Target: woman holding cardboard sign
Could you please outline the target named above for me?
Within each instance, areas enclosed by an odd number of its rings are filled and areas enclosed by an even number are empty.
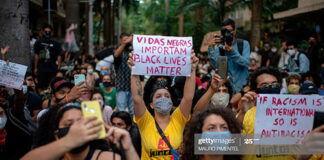
[[[195,90],[195,73],[198,62],[198,59],[193,50],[191,53],[191,76],[186,78],[183,98],[178,108],[170,116],[170,111],[172,106],[171,95],[168,88],[159,84],[153,86],[153,91],[150,97],[152,101],[149,106],[154,110],[155,119],[146,108],[144,103],[142,86],[138,75],[131,75],[131,90],[134,103],[134,111],[135,115],[134,119],[138,126],[142,137],[142,155],[141,159],[178,159],[179,154],[176,150],[181,146],[183,131],[186,123],[190,118],[190,113]],[[129,56],[128,64],[131,70],[134,64],[133,57],[133,51]]]

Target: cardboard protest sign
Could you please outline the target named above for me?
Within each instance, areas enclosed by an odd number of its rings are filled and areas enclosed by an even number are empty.
[[[13,88],[21,90],[24,81],[25,75],[27,68],[27,66],[10,62],[8,65],[5,61],[1,60],[0,61],[0,85],[7,87]]]
[[[266,94],[258,95],[257,102],[255,121],[255,128],[254,132],[256,144],[301,144],[301,143],[305,136],[311,132],[313,125],[315,111],[324,111],[324,97],[315,95],[284,95]]]
[[[134,51],[133,58],[135,64],[132,69],[132,74],[137,75],[154,75],[177,76],[190,76],[191,70],[191,59],[190,61],[192,47],[193,45],[192,41],[192,37],[176,37],[160,36],[138,35],[133,35],[133,47]]]

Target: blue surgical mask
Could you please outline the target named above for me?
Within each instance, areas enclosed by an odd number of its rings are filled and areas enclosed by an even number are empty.
[[[7,118],[5,117],[0,117],[0,130],[4,128],[6,124],[7,120]]]
[[[170,98],[164,97],[163,98],[159,98],[157,99],[153,102],[155,106],[154,109],[158,114],[163,115],[168,115],[166,114],[170,113],[172,106],[172,102]]]
[[[205,146],[214,147],[225,147],[229,146],[229,142],[232,137],[230,131],[222,131],[218,132],[203,132],[201,136],[201,139],[206,139],[208,143],[205,143]]]

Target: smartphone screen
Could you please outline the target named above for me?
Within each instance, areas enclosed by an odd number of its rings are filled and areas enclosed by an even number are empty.
[[[85,81],[85,75],[83,74],[76,74],[74,77],[74,81],[75,85],[76,85],[81,82]],[[82,85],[86,85],[84,82]]]
[[[84,101],[81,103],[81,107],[83,115],[84,118],[92,116],[96,116],[97,117],[97,121],[99,121],[103,122],[102,112],[101,111],[100,106],[98,101]],[[105,128],[103,123],[101,126],[102,128],[99,132],[100,135],[98,139],[102,139],[105,138],[106,134]]]
[[[218,56],[218,61],[217,65],[218,71],[219,76],[223,79],[226,79],[228,70],[228,61],[227,56]]]

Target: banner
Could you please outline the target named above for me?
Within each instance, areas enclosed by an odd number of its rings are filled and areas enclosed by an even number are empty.
[[[138,35],[133,35],[133,47],[134,51],[133,58],[135,64],[132,69],[132,74],[137,75],[153,75],[176,76],[190,76],[191,70],[191,59],[190,61],[192,47],[193,45],[192,41],[192,37],[176,37],[160,36]]]
[[[20,89],[21,91],[24,80],[27,68],[27,66],[10,62],[8,65],[5,61],[1,60],[0,61],[0,85],[11,88]]]
[[[286,95],[264,94],[260,94],[257,98],[254,134],[258,144],[300,144],[306,135],[312,131],[315,111],[324,111],[324,97],[316,95]]]

